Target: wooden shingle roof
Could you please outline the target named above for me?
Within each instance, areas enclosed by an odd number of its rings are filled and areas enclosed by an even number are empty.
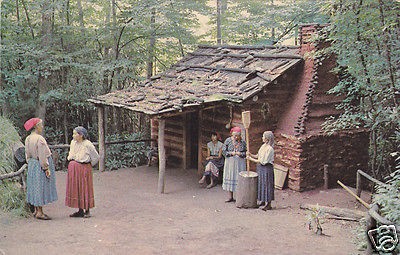
[[[142,112],[149,115],[160,115],[185,110],[185,108],[194,107],[204,104],[211,104],[225,101],[240,103],[258,93],[293,66],[301,62],[302,58],[299,54],[299,48],[295,46],[287,47],[261,46],[199,46],[198,50],[189,54],[165,72],[150,79],[134,87],[105,94],[88,100],[95,104],[121,107],[138,112]]]

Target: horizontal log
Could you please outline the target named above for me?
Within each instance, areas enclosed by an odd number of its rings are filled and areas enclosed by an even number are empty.
[[[273,54],[256,54],[258,53],[251,55],[255,58],[271,58],[290,59],[302,59],[302,55],[292,54],[277,53]],[[219,53],[200,53],[192,52],[194,53],[190,53],[190,55],[198,56],[202,56],[215,57],[213,56],[221,57],[240,58],[245,58],[249,57],[249,54],[241,54],[227,53],[223,54]]]
[[[259,50],[266,49],[298,49],[301,47],[297,46],[287,46],[281,47],[270,45],[252,45],[254,46],[246,45],[200,45],[197,47],[202,48],[209,48],[220,49],[218,48],[225,49],[261,49]]]
[[[398,233],[400,232],[400,225],[394,223],[381,216],[378,212],[379,211],[379,207],[375,202],[371,207],[368,212],[368,214],[378,222],[381,224],[388,225],[394,225]]]
[[[134,140],[127,140],[113,141],[109,141],[105,142],[106,145],[119,144],[133,143],[144,142],[153,142],[158,141],[155,139],[138,139]],[[68,144],[59,144],[55,145],[49,145],[49,148],[52,149],[63,149],[68,148],[71,146]],[[98,142],[93,142],[93,145],[98,146]]]
[[[27,164],[24,164],[18,171],[5,174],[1,175],[0,176],[0,180],[11,178],[12,178],[19,175],[23,173],[27,167]]]
[[[359,220],[366,216],[366,212],[361,211],[357,210],[353,210],[344,208],[331,207],[318,205],[306,204],[301,204],[299,209],[302,209],[314,211],[318,209],[326,213],[341,217],[353,218]]]

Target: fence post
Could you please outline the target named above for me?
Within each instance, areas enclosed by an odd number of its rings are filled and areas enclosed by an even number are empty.
[[[359,197],[361,197],[362,188],[361,185],[362,187],[361,180],[361,174],[358,172],[361,170],[357,170],[356,177],[356,195]]]
[[[99,171],[101,172],[105,170],[105,159],[106,155],[105,140],[105,111],[104,107],[100,106],[98,106],[98,132],[99,138],[98,136],[99,144]]]
[[[323,176],[324,182],[324,188],[325,190],[328,189],[329,185],[329,177],[328,170],[328,166],[329,165],[325,164],[323,169],[324,177]]]

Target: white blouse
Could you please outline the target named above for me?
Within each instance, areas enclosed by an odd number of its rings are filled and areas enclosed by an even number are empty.
[[[69,154],[67,158],[69,160],[74,160],[80,163],[89,163],[93,166],[97,164],[99,160],[99,155],[94,146],[90,141],[85,139],[81,142],[78,142],[74,140],[71,141]]]
[[[274,149],[269,144],[265,144],[265,142],[260,148],[258,152],[258,160],[260,164],[265,165],[269,163],[272,164],[274,163]]]

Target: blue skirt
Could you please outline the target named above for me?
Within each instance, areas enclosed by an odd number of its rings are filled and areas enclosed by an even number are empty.
[[[258,182],[258,200],[262,202],[270,202],[275,199],[274,198],[274,171],[273,166],[272,164],[260,165],[262,164],[257,164]]]
[[[44,171],[42,170],[40,165],[39,160],[31,158],[28,160],[27,185],[27,192],[26,201],[31,204],[35,206],[42,206],[48,204],[57,200],[58,199],[56,187],[55,174],[55,169],[52,157],[48,157],[49,164],[49,168],[51,173],[50,178],[47,178]]]
[[[225,160],[223,176],[223,182],[222,186],[223,190],[229,191],[231,192],[235,192],[236,190],[238,179],[239,172],[244,171],[246,171],[246,159],[237,156],[233,156],[231,157],[226,157]]]

